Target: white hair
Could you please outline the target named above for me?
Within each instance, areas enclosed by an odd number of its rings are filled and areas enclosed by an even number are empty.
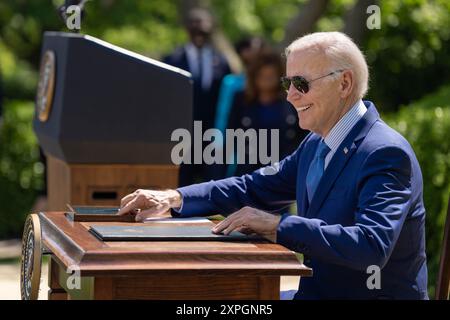
[[[286,48],[285,52],[286,58],[293,52],[299,50],[306,50],[324,54],[329,60],[331,64],[336,70],[343,69],[349,69],[353,72],[355,81],[354,92],[355,97],[360,99],[364,97],[368,90],[369,74],[367,63],[363,54],[356,44],[346,34],[339,32],[318,32],[303,36],[294,41]]]

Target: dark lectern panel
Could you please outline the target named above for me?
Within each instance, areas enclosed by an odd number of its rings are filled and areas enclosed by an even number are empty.
[[[176,142],[171,142],[171,133],[178,128],[184,128],[190,131],[192,126],[192,83],[189,73],[125,50],[89,36],[55,32],[47,32],[44,36],[42,55],[49,50],[54,51],[56,64],[56,80],[51,111],[48,120],[44,122],[35,117],[34,127],[40,143],[46,153],[69,163],[139,163],[172,164],[170,158],[171,150]]]

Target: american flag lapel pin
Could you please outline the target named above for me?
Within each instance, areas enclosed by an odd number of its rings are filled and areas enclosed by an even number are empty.
[[[343,150],[345,155],[346,154],[348,153],[348,148],[346,147],[345,146]]]

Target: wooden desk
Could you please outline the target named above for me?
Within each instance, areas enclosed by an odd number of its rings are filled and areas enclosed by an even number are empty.
[[[263,241],[257,242],[179,241],[151,242],[102,242],[87,231],[90,223],[74,222],[67,219],[63,212],[40,213],[43,243],[52,253],[49,274],[49,299],[279,299],[280,275],[312,276],[312,270],[301,264],[293,252],[279,245]],[[81,279],[81,289],[70,289],[76,283],[68,272],[69,268],[80,271]],[[105,224],[126,224],[124,223],[102,222]]]

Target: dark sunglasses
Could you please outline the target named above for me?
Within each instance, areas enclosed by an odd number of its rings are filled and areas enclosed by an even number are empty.
[[[295,88],[300,92],[303,94],[309,93],[308,92],[310,88],[310,83],[317,80],[321,79],[325,77],[333,75],[345,71],[343,70],[336,70],[332,72],[330,72],[330,73],[320,77],[313,79],[309,81],[307,80],[302,76],[294,76],[290,78],[288,77],[281,77],[281,83],[283,88],[287,91],[288,91],[292,83]]]

